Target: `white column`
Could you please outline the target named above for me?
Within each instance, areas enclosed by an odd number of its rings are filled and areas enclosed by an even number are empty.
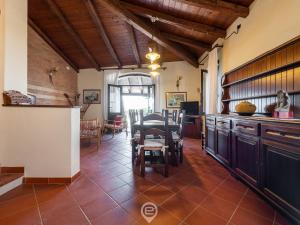
[[[23,93],[27,94],[27,0],[1,0],[1,17],[2,23],[1,41],[4,47],[1,59],[5,59],[3,64],[4,68],[4,90],[17,90]]]
[[[206,106],[206,113],[208,114],[212,114],[217,112],[217,81],[218,67],[217,69],[218,63],[218,57],[217,48],[215,48],[209,53],[208,66],[208,76],[206,80]]]

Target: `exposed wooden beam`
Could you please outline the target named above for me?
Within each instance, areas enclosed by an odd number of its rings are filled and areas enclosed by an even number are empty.
[[[136,62],[139,68],[141,65],[141,61],[138,49],[136,37],[134,32],[134,28],[129,24],[127,24],[127,29],[130,36],[130,42],[133,52]]]
[[[209,10],[215,11],[224,12],[236,15],[237,16],[244,17],[244,18],[248,16],[249,12],[249,8],[238,4],[228,2],[221,0],[213,0],[215,1],[207,0],[177,0],[177,1],[191,5],[193,5],[197,7],[211,9]]]
[[[125,2],[122,1],[121,4],[122,6],[140,16],[153,17],[158,18],[159,21],[163,23],[175,26],[181,28],[195,31],[207,34],[213,35],[217,37],[224,38],[226,34],[226,30],[222,29],[209,25],[201,23],[195,22],[180,18],[172,16],[168,14],[163,13],[157,10],[151,10],[151,9],[132,4]]]
[[[67,62],[77,73],[79,72],[79,68],[72,60],[68,58],[64,52],[50,39],[36,24],[31,18],[28,18],[28,23],[33,30],[35,30],[36,33],[49,44],[49,46]]]
[[[113,47],[111,42],[109,38],[101,20],[96,11],[96,9],[94,3],[93,4],[92,0],[84,0],[84,2],[91,18],[93,21],[99,34],[102,38],[107,48],[115,62],[117,63],[118,67],[122,67],[122,65],[118,56],[114,48]]]
[[[88,49],[82,40],[79,35],[72,26],[65,16],[61,10],[53,0],[45,0],[49,6],[51,10],[59,19],[65,29],[70,35],[82,51],[93,65],[97,70],[100,70],[100,66],[96,60],[89,51]]]
[[[211,49],[211,45],[206,43],[190,39],[179,36],[173,34],[167,33],[162,33],[166,38],[172,41],[183,44],[184,45],[189,46],[196,49],[201,50],[207,50]]]
[[[119,0],[99,0],[102,4],[103,5],[113,13],[117,15],[122,19],[147,36],[151,38],[160,45],[167,49],[182,59],[186,61],[192,65],[198,68],[199,64],[198,65],[197,57],[190,52],[185,49],[181,46],[174,43],[168,40],[168,39],[161,35],[160,31],[153,26],[149,25],[146,23],[140,18],[125,8],[121,6]]]

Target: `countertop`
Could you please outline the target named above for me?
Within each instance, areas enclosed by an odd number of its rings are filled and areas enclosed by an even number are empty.
[[[251,120],[267,122],[272,122],[287,123],[300,124],[300,118],[280,118],[271,117],[263,116],[256,116],[258,115],[250,116],[241,116],[233,114],[208,114],[209,117],[209,115],[219,117],[217,116],[223,117],[227,117],[235,119],[240,119]]]

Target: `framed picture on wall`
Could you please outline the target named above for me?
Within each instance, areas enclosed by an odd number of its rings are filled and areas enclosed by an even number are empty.
[[[166,108],[180,108],[180,103],[183,102],[187,101],[187,92],[166,92]]]
[[[86,104],[101,104],[101,90],[99,89],[84,89],[83,92],[83,103]]]

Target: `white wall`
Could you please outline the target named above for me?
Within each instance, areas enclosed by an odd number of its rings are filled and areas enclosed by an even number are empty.
[[[237,24],[241,24],[242,26],[238,35],[232,35],[229,39],[224,42],[223,55],[223,68],[225,73],[252,59],[286,42],[299,35],[300,35],[300,0],[257,0],[250,6],[250,14],[245,19],[241,18],[237,19],[230,27],[227,31],[229,35],[232,31],[236,29]]]
[[[80,113],[79,108],[51,108],[47,107],[43,108],[23,107],[2,107],[3,100],[1,96],[0,99],[0,165],[10,167],[25,166],[25,177],[70,177],[79,171],[80,164],[79,139],[79,123]],[[0,0],[0,91],[12,89],[27,93],[27,0]]]
[[[158,107],[157,111],[161,111],[161,109],[166,108],[165,97],[165,92],[175,92],[173,91],[187,92],[187,101],[200,101],[200,94],[199,90],[201,87],[201,80],[200,69],[194,67],[183,61],[179,61],[175,62],[164,63],[162,66],[168,68],[165,70],[161,70],[159,75],[160,85],[160,90],[159,97]],[[103,90],[104,92],[104,75],[119,73],[120,74],[124,74],[132,71],[128,70],[109,70],[102,72],[97,71],[94,69],[85,69],[80,71],[78,75],[78,90],[81,95],[80,102],[81,104],[82,100],[82,93],[83,89],[101,89],[102,98],[102,104],[104,99]],[[106,113],[103,104],[100,105],[91,105],[86,114],[84,118],[89,119],[98,117],[103,118],[104,113]],[[149,73],[149,69],[136,69],[131,72],[137,73],[139,72],[144,73]],[[183,78],[180,82],[180,86],[177,90],[176,81],[178,76],[182,76]]]
[[[27,94],[27,0],[2,0],[1,13],[5,17],[4,24],[4,58],[5,56],[4,65],[4,71],[5,75],[4,82],[4,90],[17,90],[23,93]]]
[[[86,89],[101,89],[101,104],[92,104],[88,109],[84,117],[84,119],[92,119],[99,118],[101,121],[103,118],[103,95],[104,87],[103,89],[104,79],[103,80],[104,75],[103,72],[100,72],[94,69],[84,69],[80,71],[78,75],[78,91],[81,95],[80,96],[80,105],[82,105],[83,97],[83,90]]]
[[[173,91],[187,92],[187,101],[200,101],[200,93],[199,91],[201,87],[201,77],[200,70],[194,67],[183,61],[175,62],[163,63],[168,69],[161,71],[160,80],[160,109],[166,108],[165,92],[175,92]],[[182,80],[180,82],[180,86],[178,89],[176,86],[176,81],[178,76],[183,76]]]
[[[3,91],[4,83],[4,60],[1,59],[4,59],[4,16],[3,11],[4,5],[4,1],[2,0],[0,0],[0,11],[1,9],[0,18],[0,93],[4,92]],[[3,157],[5,146],[5,144],[3,136],[1,134],[3,134],[5,132],[5,128],[2,126],[0,126],[0,167],[3,165]],[[0,124],[3,124],[4,119],[2,115],[2,109],[3,99],[4,98],[0,97]]]
[[[3,124],[6,128],[5,133],[2,133],[7,143],[7,149],[4,153],[3,161],[3,165],[10,167],[21,166],[25,166],[25,177],[71,177],[79,171],[80,156],[79,129],[80,108],[51,108],[47,107],[43,108],[22,107],[3,107],[3,115],[5,118],[5,123]]]

